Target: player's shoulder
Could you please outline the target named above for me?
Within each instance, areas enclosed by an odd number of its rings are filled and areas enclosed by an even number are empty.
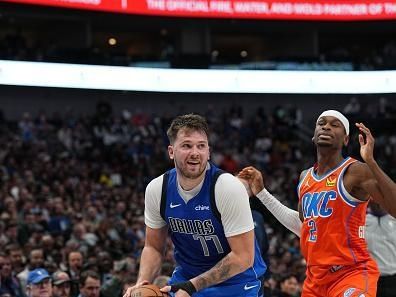
[[[224,172],[218,178],[215,186],[216,190],[227,191],[233,191],[238,190],[240,189],[245,190],[245,188],[241,181],[236,177],[230,173]]]
[[[368,175],[370,175],[370,171],[371,172],[367,164],[358,160],[356,160],[356,161],[350,164],[345,174],[347,176],[356,176],[365,177]]]
[[[163,174],[159,176],[150,181],[146,188],[146,191],[158,191],[158,190],[162,191],[162,187],[164,174]]]
[[[358,160],[353,161],[348,167],[348,171],[351,173],[363,173],[369,170],[368,165],[365,163]]]
[[[300,181],[303,180],[308,173],[311,168],[312,167],[305,169],[301,171],[299,179]]]
[[[233,175],[227,172],[222,172],[224,173],[220,174],[217,180],[217,185],[218,183],[227,185],[235,183],[239,183],[239,179]]]

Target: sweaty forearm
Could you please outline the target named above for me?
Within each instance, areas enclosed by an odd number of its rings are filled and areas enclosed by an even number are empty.
[[[147,281],[152,282],[159,273],[161,268],[162,258],[162,254],[152,247],[149,247],[145,246],[142,251],[142,253],[140,263],[140,267],[137,282],[138,283],[142,281]]]
[[[221,260],[213,267],[209,270],[191,280],[193,284],[197,291],[198,291],[225,281],[230,278],[246,270],[253,265],[253,260],[240,257],[231,251],[230,253]]]
[[[383,202],[383,206],[388,212],[388,213],[394,217],[396,217],[396,183],[382,170],[374,159],[365,163],[369,166],[369,168],[372,173],[378,184],[378,187],[381,192],[384,199]]]
[[[296,211],[291,209],[284,205],[270,193],[264,188],[263,190],[256,195],[260,200],[266,207],[276,218],[280,223],[295,234],[300,237],[302,223],[299,217],[299,213]]]

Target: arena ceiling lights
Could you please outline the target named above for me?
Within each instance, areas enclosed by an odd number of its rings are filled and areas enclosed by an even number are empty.
[[[369,94],[396,93],[396,71],[271,71],[249,70],[205,70],[183,69],[165,69],[130,67],[105,66],[34,62],[8,61],[0,61],[0,84],[3,85],[91,89],[135,91],[158,92],[213,93],[267,93],[290,94]]]
[[[385,20],[396,19],[396,2],[393,0],[5,0],[11,2],[52,6],[81,9],[96,10],[120,13],[127,13],[145,15],[184,17],[219,18],[272,19],[297,20],[328,20],[332,21],[359,20]]]

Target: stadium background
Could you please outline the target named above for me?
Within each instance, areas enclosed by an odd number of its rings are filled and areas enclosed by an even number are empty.
[[[119,295],[123,283],[132,283],[144,239],[142,215],[144,188],[149,181],[171,165],[167,159],[164,132],[173,115],[188,112],[197,112],[207,116],[212,128],[212,161],[233,173],[249,163],[259,167],[265,175],[270,189],[286,204],[296,208],[295,188],[300,170],[313,162],[311,138],[314,120],[322,109],[335,108],[344,111],[352,120],[363,121],[371,127],[376,137],[376,156],[387,173],[396,178],[395,131],[396,115],[395,94],[338,94],[233,94],[114,91],[0,85],[1,190],[0,195],[0,248],[8,252],[15,242],[22,247],[25,262],[14,265],[14,273],[32,267],[31,251],[37,248],[45,250],[43,264],[48,270],[69,269],[67,256],[71,250],[81,250],[83,258],[80,269],[98,269],[104,283],[120,279],[122,283],[116,288],[103,285],[102,296]],[[390,17],[366,21],[305,19],[289,20],[202,17],[198,18],[150,16],[10,3],[1,1],[0,6],[0,59],[5,60],[160,68],[223,69],[346,71],[379,70],[396,70],[396,21]],[[268,286],[276,286],[276,280],[287,271],[297,273],[300,283],[304,276],[304,263],[298,250],[298,240],[277,223],[267,211],[255,205],[264,215],[271,273],[268,277]],[[358,158],[357,135],[354,131],[349,152]],[[162,273],[166,275],[173,264],[172,255],[168,252]],[[102,256],[108,260],[104,266]]]

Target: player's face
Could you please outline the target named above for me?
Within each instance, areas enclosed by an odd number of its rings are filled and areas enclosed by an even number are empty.
[[[319,147],[327,147],[342,148],[343,145],[347,145],[348,141],[348,137],[346,134],[345,129],[341,121],[334,117],[330,116],[325,116],[320,118],[317,122],[314,135],[314,143]]]
[[[203,131],[200,131],[183,129],[178,132],[174,145],[169,145],[168,150],[170,158],[174,160],[177,171],[184,177],[191,179],[195,179],[201,176],[204,172],[206,168],[209,157],[209,148],[207,136]]]

